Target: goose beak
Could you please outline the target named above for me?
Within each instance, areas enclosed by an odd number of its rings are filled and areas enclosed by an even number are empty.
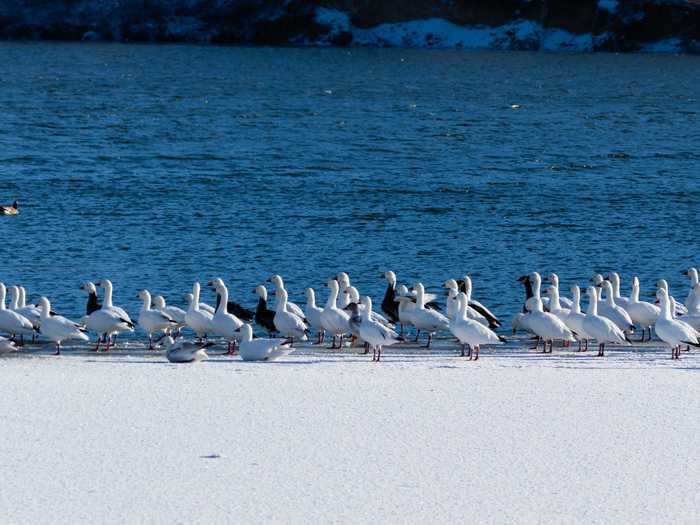
[[[235,328],[234,332],[239,333],[240,331],[240,327],[236,329]]]
[[[680,273],[683,275],[686,276],[688,275],[688,271],[687,270]]]
[[[517,282],[523,282],[527,281],[528,277],[527,275],[523,275],[517,279]]]

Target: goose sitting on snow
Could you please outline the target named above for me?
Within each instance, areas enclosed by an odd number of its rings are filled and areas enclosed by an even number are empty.
[[[16,199],[11,205],[0,205],[0,215],[19,215],[19,204]]]
[[[186,312],[185,321],[188,327],[193,330],[199,339],[206,337],[208,333],[214,333],[212,322],[213,314],[200,308],[199,296],[200,294],[200,285],[198,281],[193,284],[193,292],[185,296],[188,301],[188,308]]]
[[[239,318],[228,312],[227,303],[228,305],[228,289],[221,278],[217,278],[207,283],[211,286],[213,286],[217,293],[221,298],[217,309],[211,320],[212,333],[225,338],[228,343],[227,353],[230,354],[234,353],[237,340],[240,338],[238,329],[244,324]]]
[[[138,322],[139,326],[144,330],[148,337],[149,343],[148,350],[153,350],[153,341],[152,337],[154,333],[161,331],[165,333],[176,326],[177,322],[168,315],[160,311],[151,308],[152,303],[150,291],[142,288],[136,297],[141,299],[143,303],[139,313]]]
[[[430,348],[432,342],[433,336],[437,331],[449,329],[449,320],[438,311],[426,308],[424,287],[421,283],[417,283],[414,287],[416,294],[416,305],[411,314],[413,323],[417,330],[422,330],[428,332],[428,338],[426,348]]]
[[[0,337],[0,355],[3,354],[18,350],[16,344],[12,341],[4,337]]]
[[[455,317],[450,323],[449,328],[451,332],[461,343],[461,356],[465,356],[465,346],[469,346],[469,359],[479,360],[479,350],[481,345],[496,344],[501,344],[506,340],[497,335],[494,331],[478,322],[468,318],[467,313],[468,302],[465,294],[461,292],[457,295],[458,311]]]
[[[308,340],[308,327],[304,321],[303,318],[291,312],[287,305],[287,292],[283,287],[277,290],[277,298],[276,311],[274,321],[276,327],[280,334],[290,339],[292,346],[295,338],[304,341]]]
[[[604,356],[605,344],[609,343],[627,345],[628,343],[622,330],[609,318],[598,314],[598,293],[594,287],[589,286],[587,290],[589,298],[589,303],[587,313],[583,323],[583,328],[586,334],[597,341],[599,346],[598,357]]]
[[[700,313],[700,296],[697,295],[694,290],[699,281],[697,268],[692,267],[682,273],[690,279],[690,289],[684,304],[690,314]]]
[[[336,348],[336,337],[339,337],[339,343],[338,348],[343,348],[343,336],[350,332],[349,321],[349,314],[337,307],[337,299],[339,292],[339,285],[336,279],[330,279],[326,285],[329,289],[329,295],[326,303],[321,315],[321,321],[324,328],[328,333],[332,335],[333,339],[331,349]]]
[[[214,344],[213,342],[189,342],[181,340],[177,342],[170,336],[165,336],[161,343],[166,351],[166,357],[170,363],[188,363],[197,362],[208,358],[206,348]]]
[[[634,325],[629,315],[626,310],[615,303],[614,294],[611,282],[604,280],[597,285],[605,291],[605,301],[598,304],[598,312],[601,316],[606,317],[613,321],[624,333],[630,334],[634,332]]]
[[[7,309],[6,306],[6,286],[2,283],[0,283],[0,331],[10,334],[17,335],[27,335],[34,334],[35,328],[29,319],[18,313]]]
[[[165,299],[162,295],[158,295],[153,298],[153,308],[171,317],[177,324],[169,329],[167,335],[169,335],[174,332],[177,336],[182,328],[186,325],[185,320],[186,312],[180,308],[175,306],[167,305]]]
[[[566,325],[574,334],[579,343],[579,351],[588,351],[588,340],[592,338],[585,332],[583,325],[586,315],[581,312],[580,303],[580,290],[578,285],[573,285],[570,289],[572,296],[572,306],[567,317],[564,321]]]
[[[85,332],[85,328],[75,322],[58,315],[50,316],[51,309],[49,300],[45,297],[40,298],[41,320],[41,334],[56,344],[56,355],[60,355],[61,343],[67,340],[77,340],[88,341],[89,339]]]
[[[700,347],[700,334],[688,324],[673,318],[671,312],[672,304],[667,292],[664,288],[657,289],[657,297],[661,306],[661,312],[655,324],[656,335],[672,349],[672,359],[679,359],[681,349],[681,345],[691,345],[695,347]]]
[[[317,344],[322,344],[325,334],[325,333],[321,319],[321,313],[324,310],[316,305],[315,294],[314,289],[309,287],[305,289],[306,304],[304,312],[309,325],[317,332],[318,337]]]
[[[272,283],[275,287],[275,294],[278,299],[279,293],[281,290],[285,290],[283,279],[280,275],[274,275],[267,281]],[[297,305],[293,302],[287,301],[286,305],[286,309],[290,312],[294,314],[304,320],[304,313],[302,309]]]
[[[385,278],[388,284],[381,305],[381,309],[392,323],[396,323],[400,322],[398,308],[399,310],[399,304],[395,301],[396,295],[396,286],[397,282],[395,273],[392,271],[387,271],[382,274],[382,277]]]
[[[271,361],[289,354],[292,350],[287,340],[280,338],[253,338],[253,331],[250,324],[245,323],[239,328],[240,336],[240,342],[239,353],[242,360],[247,361]]]
[[[360,338],[368,343],[373,350],[373,361],[381,361],[382,347],[392,345],[403,340],[394,330],[377,321],[373,316],[372,303],[371,298],[364,296],[361,300],[361,307],[360,311],[361,321],[359,326]]]
[[[642,330],[641,342],[644,342],[645,333],[648,328],[649,334],[648,340],[651,340],[651,330],[657,319],[660,314],[660,308],[651,303],[639,300],[640,284],[637,276],[633,276],[632,281],[632,293],[626,309],[633,323],[640,326]]]
[[[529,275],[533,290],[533,296],[527,302],[527,306],[530,312],[527,316],[527,322],[532,331],[544,342],[544,353],[552,353],[553,341],[556,340],[574,342],[575,339],[570,329],[556,316],[548,312],[544,312],[540,294],[541,286],[541,277],[536,271]],[[549,351],[547,351],[547,344],[549,341]]]

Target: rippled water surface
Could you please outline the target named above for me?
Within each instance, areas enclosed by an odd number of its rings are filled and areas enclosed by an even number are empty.
[[[645,55],[583,55],[419,50],[301,49],[69,44],[0,44],[0,202],[22,201],[20,217],[0,217],[2,239],[0,281],[26,284],[31,294],[46,293],[63,313],[82,315],[83,299],[77,287],[82,280],[109,277],[115,282],[115,302],[137,309],[136,290],[145,286],[179,304],[193,280],[224,276],[237,300],[254,305],[253,286],[276,272],[284,275],[293,296],[340,270],[348,271],[362,292],[379,296],[385,287],[379,273],[391,268],[407,283],[419,278],[432,288],[448,277],[472,273],[476,296],[505,316],[517,309],[522,295],[514,280],[526,270],[558,270],[564,285],[587,280],[593,270],[618,269],[627,281],[633,272],[639,274],[648,295],[657,276],[667,276],[677,295],[685,295],[680,269],[699,262],[698,245],[700,190],[700,58]]]

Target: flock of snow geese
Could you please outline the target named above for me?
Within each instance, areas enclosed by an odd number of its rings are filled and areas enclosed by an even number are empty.
[[[243,360],[261,361],[272,360],[290,353],[295,341],[307,341],[313,329],[316,333],[316,344],[322,345],[327,335],[332,338],[331,349],[341,349],[354,345],[363,346],[365,355],[372,349],[373,361],[381,361],[383,348],[406,341],[409,327],[415,331],[415,342],[419,341],[421,332],[427,335],[426,347],[430,348],[435,333],[448,331],[460,344],[460,355],[477,361],[481,345],[501,345],[506,339],[495,332],[503,324],[486,306],[472,298],[472,278],[450,279],[443,284],[447,295],[444,310],[436,301],[437,295],[426,292],[422,283],[416,283],[411,287],[398,283],[393,271],[381,274],[388,284],[379,311],[375,310],[370,296],[361,296],[344,271],[327,281],[327,299],[324,306],[317,305],[315,289],[306,287],[304,308],[290,301],[282,276],[274,275],[268,281],[274,289],[275,305],[269,309],[267,286],[257,285],[258,304],[254,311],[230,300],[227,285],[219,277],[207,283],[216,293],[217,303],[213,307],[200,301],[201,283],[195,282],[191,292],[185,295],[188,305],[186,310],[167,304],[162,296],[153,296],[145,289],[137,293],[143,304],[135,321],[123,308],[113,305],[113,287],[111,281],[85,282],[79,287],[88,295],[85,316],[76,322],[52,312],[50,300],[42,296],[36,304],[28,304],[24,287],[0,285],[0,331],[10,338],[0,337],[0,354],[18,350],[27,337],[40,337],[54,343],[58,355],[65,340],[89,341],[90,332],[96,336],[94,351],[109,351],[119,334],[140,329],[148,336],[149,351],[161,346],[170,362],[195,362],[207,357],[206,349],[214,344],[209,337],[221,337],[227,344],[227,355],[238,353]],[[690,290],[683,304],[670,297],[667,280],[658,280],[655,303],[640,300],[640,281],[633,276],[630,297],[620,296],[620,274],[594,275],[586,291],[588,306],[584,314],[581,309],[581,290],[576,284],[570,288],[571,299],[560,295],[558,275],[551,273],[544,278],[549,283],[542,296],[542,277],[536,271],[520,278],[525,292],[524,308],[512,318],[512,330],[529,332],[536,341],[534,350],[542,343],[544,353],[551,353],[555,341],[565,347],[578,343],[577,351],[586,352],[590,340],[598,343],[598,356],[604,356],[606,344],[629,345],[632,332],[641,329],[641,341],[652,339],[652,329],[659,339],[670,348],[673,359],[678,359],[682,350],[700,346],[700,288],[697,269],[691,268],[684,273],[690,279]],[[268,337],[254,337],[252,322],[268,333]],[[180,332],[187,327],[197,336],[187,341]],[[98,293],[100,287],[103,291],[101,304]],[[9,291],[9,306],[5,303]]]

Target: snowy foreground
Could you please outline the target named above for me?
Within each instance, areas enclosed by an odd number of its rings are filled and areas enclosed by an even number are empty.
[[[3,523],[318,523],[696,523],[700,505],[698,448],[700,439],[700,353],[683,354],[678,362],[656,345],[612,351],[604,358],[558,349],[550,357],[525,350],[525,341],[496,350],[484,349],[478,363],[455,357],[451,342],[441,341],[433,352],[406,347],[389,351],[380,365],[350,349],[343,354],[305,346],[279,363],[249,363],[217,355],[196,365],[169,365],[158,352],[147,355],[133,347],[106,355],[77,349],[55,358],[47,347],[0,358],[3,394],[0,406],[0,513]]]

